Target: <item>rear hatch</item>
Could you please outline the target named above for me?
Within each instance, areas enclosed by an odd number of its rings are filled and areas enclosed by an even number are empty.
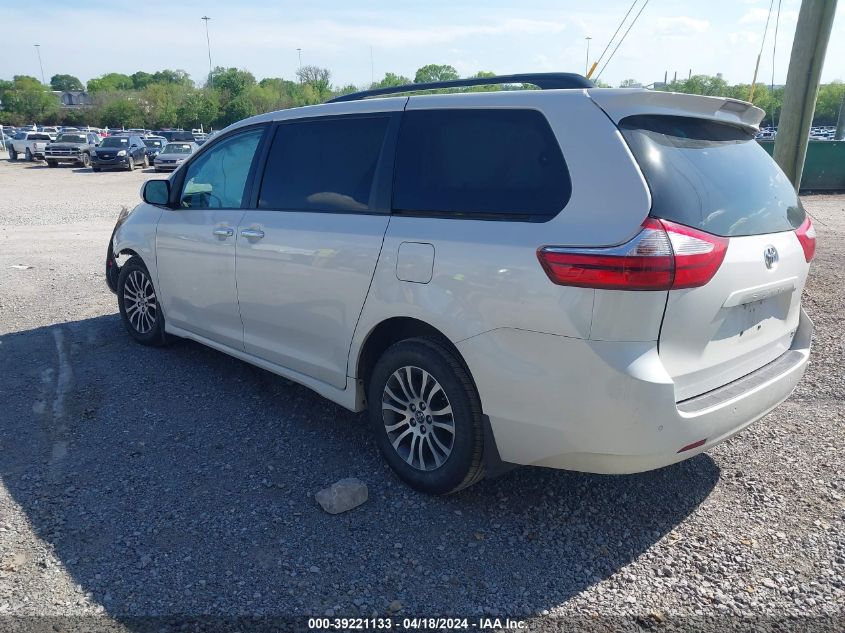
[[[659,356],[674,382],[678,402],[709,391],[750,373],[772,361],[788,350],[799,323],[800,300],[812,253],[804,251],[807,241],[802,234],[808,230],[807,216],[789,180],[755,140],[753,127],[710,118],[642,113],[622,118],[617,123],[643,173],[652,195],[651,216],[707,233],[724,253],[724,258],[712,279],[702,286],[669,290],[659,338]]]

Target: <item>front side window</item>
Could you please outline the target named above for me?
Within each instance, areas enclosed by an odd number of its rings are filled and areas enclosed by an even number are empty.
[[[188,165],[180,198],[181,208],[199,209],[220,208],[227,209],[240,208],[242,203],[248,177],[255,154],[264,131],[260,128],[233,135],[219,142]]]
[[[403,117],[396,157],[393,202],[394,213],[429,214],[488,219],[546,220],[561,211],[571,196],[570,177],[558,142],[545,117],[539,111],[524,109],[446,109],[406,111]]]
[[[336,118],[288,123],[279,125],[268,156],[258,203],[259,209],[364,212],[370,210],[371,191],[389,120],[388,116]]]

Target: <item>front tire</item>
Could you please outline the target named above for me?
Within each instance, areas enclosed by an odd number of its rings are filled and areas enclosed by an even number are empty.
[[[51,168],[56,168],[58,165],[57,161],[53,160],[47,160],[46,162],[48,167]]]
[[[18,157],[18,155],[17,151],[12,148],[10,148],[9,152],[9,156],[11,161],[17,161]]]
[[[96,167],[92,167],[92,171],[95,172],[101,172],[101,169],[102,168],[94,166]]]
[[[83,153],[81,157],[81,164],[82,168],[87,168],[89,167],[91,163],[91,159],[89,154],[87,153]]]
[[[127,161],[127,167],[128,171],[133,172],[135,168],[134,158],[130,156]]]
[[[148,168],[150,164],[149,162],[149,158],[145,153],[143,160],[143,167],[144,169]]]
[[[141,344],[151,346],[160,346],[170,342],[165,332],[164,319],[150,275],[140,258],[132,257],[121,267],[117,285],[117,294],[120,314],[128,333]]]
[[[26,147],[25,152],[25,160],[29,162],[33,162],[34,161],[34,157],[30,149]]]
[[[387,462],[400,478],[413,488],[429,494],[450,494],[473,484],[484,478],[482,416],[480,400],[467,370],[453,352],[437,340],[428,338],[413,338],[394,344],[381,357],[373,370],[368,389],[369,418],[378,447]]]

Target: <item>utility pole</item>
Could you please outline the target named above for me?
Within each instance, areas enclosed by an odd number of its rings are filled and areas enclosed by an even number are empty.
[[[371,85],[375,83],[374,80],[374,67],[373,48],[371,44],[370,46],[370,50],[371,72]]]
[[[301,48],[297,48],[298,56],[298,69],[301,69],[302,67]]]
[[[207,39],[208,54],[209,68],[209,80],[210,88],[214,89],[213,88],[213,71],[211,55],[210,46],[210,41],[208,23],[211,18],[203,15],[201,19],[205,22],[205,27]]]
[[[590,46],[590,44],[592,37],[588,36],[585,37],[586,43],[586,53],[585,74],[589,71]]]
[[[783,102],[773,156],[797,190],[799,189],[819,86],[820,78],[838,0],[802,0],[794,37]]]
[[[41,74],[42,84],[46,85],[43,67],[42,61],[40,53],[40,44],[33,44],[36,49],[38,57]]]
[[[843,133],[845,133],[845,93],[843,93],[843,97],[842,102],[840,106],[834,139],[835,140],[843,140]]]

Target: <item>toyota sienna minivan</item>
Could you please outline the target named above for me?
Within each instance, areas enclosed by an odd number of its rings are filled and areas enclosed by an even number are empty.
[[[141,344],[162,345],[172,337],[189,338],[300,383],[353,411],[368,411],[376,445],[399,478],[428,493],[453,493],[506,464],[536,465],[596,473],[632,473],[662,467],[705,451],[751,424],[787,398],[806,370],[813,324],[801,308],[801,296],[815,248],[815,232],[791,183],[754,139],[763,111],[733,99],[628,89],[598,89],[578,74],[545,74],[486,78],[483,83],[536,84],[540,90],[394,95],[431,87],[467,86],[472,80],[371,91],[345,96],[326,104],[264,114],[234,124],[206,143],[166,180],[149,180],[142,189],[143,203],[120,217],[107,250],[107,278],[129,334]]]

